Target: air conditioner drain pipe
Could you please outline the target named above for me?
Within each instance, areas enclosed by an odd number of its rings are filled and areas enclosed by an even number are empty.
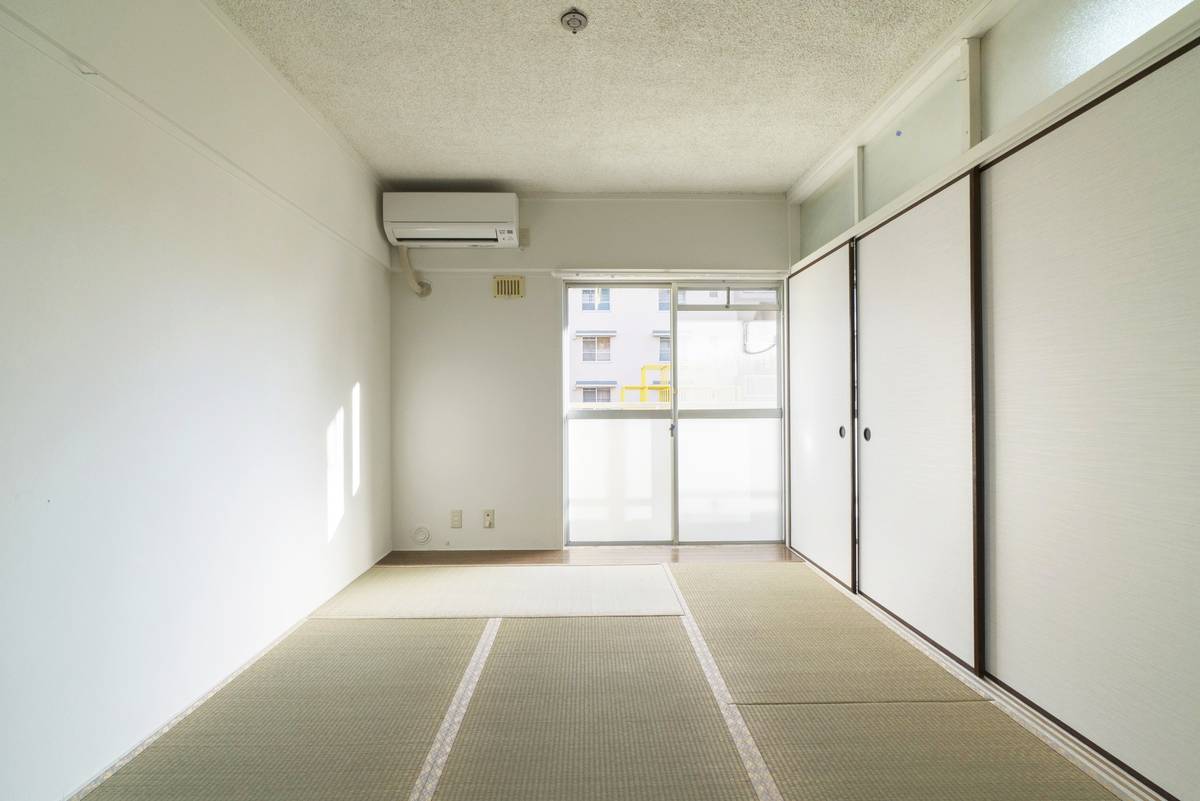
[[[432,288],[429,282],[420,280],[411,265],[407,248],[402,246],[390,247],[390,271],[403,275],[409,288],[419,297],[426,297],[431,294]]]

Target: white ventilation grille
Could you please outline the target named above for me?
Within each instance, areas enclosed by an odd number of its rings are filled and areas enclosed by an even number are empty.
[[[493,276],[493,294],[495,298],[523,298],[525,294],[525,281],[524,276],[507,275],[509,276]]]

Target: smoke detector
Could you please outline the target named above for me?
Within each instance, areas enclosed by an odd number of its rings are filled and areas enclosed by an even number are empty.
[[[586,15],[576,8],[572,8],[561,16],[560,21],[563,27],[574,35],[588,26],[588,19]]]

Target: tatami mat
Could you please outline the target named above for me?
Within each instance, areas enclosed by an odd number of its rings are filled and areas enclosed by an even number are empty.
[[[682,610],[662,565],[581,566],[547,565],[501,565],[497,566],[387,566],[371,568],[317,611],[316,618],[427,618],[679,615]]]
[[[675,565],[671,568],[736,703],[791,703],[863,701],[972,700],[980,697],[801,563]]]
[[[87,801],[369,801],[407,798],[483,629],[483,620],[318,620],[303,625],[87,795]]]
[[[942,703],[824,704],[743,706],[739,707],[786,801],[1113,801],[1114,796],[987,701]]]
[[[754,792],[680,622],[676,617],[607,618],[504,619],[443,774],[433,801],[634,801],[755,799]]]

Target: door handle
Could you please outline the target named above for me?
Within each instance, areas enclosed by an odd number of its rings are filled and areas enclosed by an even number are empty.
[[[669,433],[672,438],[676,435],[676,423],[672,422],[669,426]]]

